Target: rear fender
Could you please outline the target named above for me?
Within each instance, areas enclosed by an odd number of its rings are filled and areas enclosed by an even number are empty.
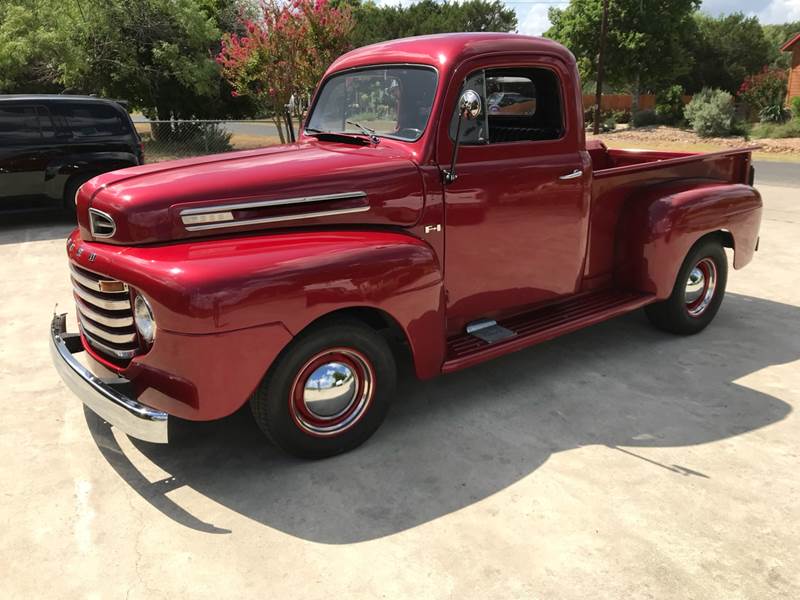
[[[671,294],[680,267],[691,247],[704,236],[717,232],[728,232],[734,251],[734,268],[739,269],[749,263],[753,256],[758,238],[762,207],[761,195],[753,188],[742,184],[721,184],[717,182],[685,180],[655,187],[626,201],[617,235],[617,253],[615,280],[619,286],[657,295],[659,299],[667,298]],[[729,236],[724,234],[723,241]]]

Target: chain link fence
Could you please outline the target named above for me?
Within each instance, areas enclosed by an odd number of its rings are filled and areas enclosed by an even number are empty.
[[[150,120],[140,117],[134,117],[134,124],[144,144],[145,162],[149,163],[188,157],[264,147],[280,143],[280,138],[275,124],[270,120]]]

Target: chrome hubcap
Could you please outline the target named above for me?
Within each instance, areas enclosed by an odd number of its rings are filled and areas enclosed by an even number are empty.
[[[315,354],[300,370],[293,384],[289,400],[290,415],[296,424],[308,434],[319,437],[335,436],[342,433],[355,425],[365,415],[371,404],[374,393],[374,372],[370,362],[365,355],[351,348],[335,348]]]
[[[716,285],[717,276],[716,265],[710,258],[704,258],[697,263],[691,270],[685,286],[685,303],[687,311],[690,316],[697,317],[701,315],[708,307],[713,299]]]
[[[357,382],[354,372],[345,364],[338,362],[328,362],[317,368],[306,381],[304,388],[303,399],[306,407],[310,413],[321,419],[333,419],[349,408],[355,398],[357,387]]]

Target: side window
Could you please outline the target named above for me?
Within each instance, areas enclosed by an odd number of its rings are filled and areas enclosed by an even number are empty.
[[[542,68],[506,68],[481,71],[470,74],[461,90],[474,89],[481,97],[483,108],[482,116],[475,121],[462,121],[462,144],[488,143],[493,144],[523,141],[557,140],[563,136],[564,122],[559,80],[554,71]],[[450,138],[455,139],[458,113],[455,109],[450,126]]]
[[[559,139],[563,134],[563,114],[559,82],[556,74],[548,69],[537,68],[515,69],[494,69],[486,72],[487,110],[490,143],[550,140]]]
[[[116,135],[121,135],[127,133],[127,129],[119,112],[112,107],[104,104],[87,102],[83,103],[65,104],[60,108],[75,138],[83,138]]]
[[[485,81],[484,71],[479,71],[469,76],[465,81],[458,95],[457,102],[450,124],[450,138],[454,140],[457,132],[459,112],[458,109],[458,103],[463,92],[470,89],[478,93],[481,99],[482,105],[484,109],[481,115],[475,120],[462,119],[460,136],[462,145],[484,144],[488,142],[487,123]]]
[[[47,139],[56,137],[56,130],[49,110],[43,106],[38,106],[37,109],[38,122],[42,138]]]
[[[36,106],[16,105],[11,105],[0,102],[0,140],[6,141],[29,142],[35,142],[41,140],[42,134],[39,125]]]

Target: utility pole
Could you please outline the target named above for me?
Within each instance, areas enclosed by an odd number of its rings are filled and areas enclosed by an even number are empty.
[[[595,135],[599,134],[600,128],[603,71],[604,65],[604,50],[606,41],[607,33],[608,10],[609,0],[603,0],[603,8],[597,65],[596,88],[594,113],[593,132]]]

